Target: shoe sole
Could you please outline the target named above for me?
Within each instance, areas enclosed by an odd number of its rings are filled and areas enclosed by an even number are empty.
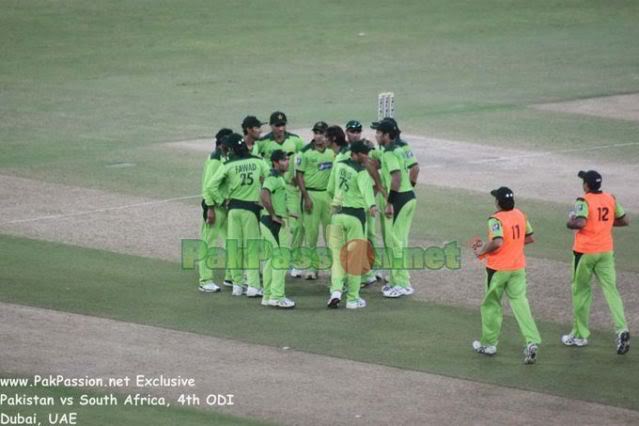
[[[620,338],[620,341],[617,348],[617,354],[622,355],[628,352],[630,348],[630,342],[629,344],[630,337],[628,332],[623,332]]]
[[[294,309],[295,307],[295,305],[291,306],[281,306],[275,305],[274,307],[277,309],[284,309],[282,310]]]
[[[233,287],[233,285],[234,284],[230,283],[223,282],[223,286],[229,287]]]
[[[327,307],[331,309],[335,309],[338,308],[338,304],[339,304],[341,300],[336,298],[334,298],[330,300],[327,306]]]
[[[222,291],[220,290],[222,289],[211,290],[205,289],[201,287],[199,287],[199,291],[205,293],[214,293]]]

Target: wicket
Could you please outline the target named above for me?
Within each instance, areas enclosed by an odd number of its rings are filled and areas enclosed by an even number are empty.
[[[383,92],[378,95],[378,120],[382,120],[384,118],[389,117],[393,118],[395,113],[395,100],[393,92]]]

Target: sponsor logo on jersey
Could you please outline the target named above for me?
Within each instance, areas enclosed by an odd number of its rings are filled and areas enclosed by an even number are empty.
[[[332,167],[333,163],[331,162],[322,162],[324,163],[320,163],[318,166],[319,171],[328,170],[330,170]]]

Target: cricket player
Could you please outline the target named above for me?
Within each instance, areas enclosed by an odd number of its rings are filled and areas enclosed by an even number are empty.
[[[273,151],[277,149],[283,150],[289,157],[293,157],[297,153],[304,147],[304,141],[297,135],[287,132],[287,118],[286,114],[280,111],[276,111],[271,114],[269,121],[272,131],[258,141],[258,151],[261,156],[268,161]],[[291,236],[291,248],[293,256],[292,262],[296,262],[295,254],[298,254],[302,244],[303,232],[301,221],[301,195],[296,183],[295,174],[293,168],[289,166],[289,170],[283,176],[287,184],[287,207],[289,214],[289,228]],[[291,268],[291,276],[299,278],[303,274],[295,268]]]
[[[473,247],[474,253],[481,259],[485,259],[487,276],[485,296],[481,305],[482,331],[481,340],[473,342],[473,349],[480,354],[495,355],[502,324],[503,316],[501,301],[504,291],[507,295],[514,315],[525,341],[524,360],[525,364],[535,364],[537,356],[538,346],[542,341],[531,313],[526,294],[526,279],[524,246],[534,242],[533,230],[524,213],[515,208],[514,192],[506,187],[501,187],[490,192],[495,197],[497,210],[488,220],[488,244],[483,244],[480,239]]]
[[[253,116],[246,116],[243,120],[241,125],[243,132],[245,142],[250,153],[254,156],[259,156],[259,148],[256,142],[260,139],[262,130],[262,126],[266,123],[260,121],[257,117]]]
[[[351,159],[341,161],[337,163],[330,177],[327,190],[333,200],[334,212],[329,229],[329,244],[332,254],[332,263],[330,297],[328,303],[328,308],[337,308],[342,298],[345,281],[348,289],[346,309],[357,309],[366,307],[366,301],[359,296],[361,277],[362,273],[367,269],[368,258],[367,253],[368,245],[365,230],[367,214],[376,215],[377,211],[372,188],[373,184],[365,167],[370,149],[365,143],[360,141],[352,144],[350,148],[351,154]]]
[[[409,233],[416,207],[416,197],[409,179],[408,169],[404,150],[395,143],[399,131],[395,123],[389,120],[383,120],[372,125],[376,128],[376,140],[383,150],[381,161],[381,176],[384,189],[388,195],[385,201],[385,218],[383,224],[385,250],[391,261],[390,280],[389,284],[382,289],[383,295],[389,298],[396,298],[406,295],[412,295],[414,290],[410,283],[410,277],[408,270],[406,249],[408,248]]]
[[[366,139],[362,138],[362,124],[357,120],[351,120],[346,123],[346,137],[349,144],[353,143],[360,140],[367,144],[371,149],[366,167],[374,183],[374,193],[377,199],[378,196],[383,199],[387,198],[387,195],[384,191],[379,172],[381,161],[382,151],[375,148],[374,144]],[[372,247],[377,247],[377,240],[376,217],[367,215],[367,237]],[[382,278],[381,272],[372,270],[362,277],[362,286],[365,287],[375,283],[377,280]],[[379,209],[381,199],[376,201]]]
[[[630,348],[630,336],[625,318],[623,304],[616,285],[616,274],[614,258],[612,228],[628,226],[629,220],[622,207],[612,194],[601,191],[602,177],[596,170],[579,171],[578,175],[583,181],[584,196],[578,199],[567,223],[569,229],[576,230],[573,248],[574,255],[572,280],[573,328],[569,334],[562,336],[561,340],[564,345],[581,347],[587,345],[590,332],[588,327],[592,297],[591,282],[593,273],[598,279],[611,312],[617,336],[616,341],[616,352],[621,355],[627,353]]]
[[[263,159],[251,155],[241,135],[237,134],[231,134],[222,141],[230,151],[230,158],[217,171],[206,188],[207,196],[213,202],[209,206],[209,222],[214,224],[216,220],[214,207],[222,205],[224,199],[228,198],[228,226],[226,250],[227,254],[227,265],[232,270],[233,296],[240,296],[244,293],[243,280],[243,273],[246,272],[247,281],[246,296],[251,297],[263,296],[259,278],[259,251],[261,239],[258,220],[261,208],[259,204],[262,183],[269,172]],[[227,185],[226,197],[221,192],[222,185]]]
[[[350,147],[348,143],[344,132],[341,127],[336,125],[332,125],[327,128],[326,133],[326,138],[328,147],[334,151],[335,155],[334,163],[336,164],[341,161],[351,159],[350,151]]]
[[[325,246],[327,242],[326,230],[331,221],[331,200],[326,191],[335,156],[334,150],[328,149],[325,134],[328,126],[325,122],[319,121],[313,127],[314,138],[312,142],[305,147],[296,157],[296,172],[297,182],[302,198],[302,215],[304,246],[310,250],[310,268],[306,270],[305,278],[311,280],[317,280],[320,260],[317,251],[317,246],[321,226]]]
[[[285,297],[285,280],[290,260],[289,234],[286,223],[287,222],[286,183],[282,175],[289,169],[289,158],[283,150],[274,150],[271,155],[272,169],[269,176],[265,179],[261,194],[261,200],[264,208],[260,222],[260,227],[263,239],[271,250],[264,265],[263,276],[264,285],[263,290],[262,305],[285,309],[295,308],[295,302]]]
[[[203,221],[201,227],[200,237],[202,241],[206,242],[207,252],[214,246],[218,237],[225,241],[227,232],[227,209],[222,205],[214,207],[217,220],[214,224],[207,222],[209,205],[214,205],[206,189],[211,179],[226,159],[226,155],[222,146],[222,139],[234,132],[230,129],[226,128],[221,128],[215,136],[215,148],[206,161],[204,167],[202,181],[202,195]],[[214,282],[213,275],[213,270],[207,267],[206,260],[206,256],[200,256],[202,260],[199,263],[199,290],[203,292],[218,292],[222,289]],[[228,286],[232,286],[230,270],[226,269],[225,273],[224,284]],[[222,187],[222,192],[226,189]]]

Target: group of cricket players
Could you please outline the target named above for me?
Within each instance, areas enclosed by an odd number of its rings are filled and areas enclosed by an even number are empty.
[[[263,122],[253,115],[242,120],[242,135],[224,127],[215,135],[215,147],[205,164],[202,182],[203,212],[201,238],[210,249],[220,240],[224,241],[226,262],[223,285],[232,288],[232,296],[261,297],[261,305],[284,309],[294,308],[296,303],[285,295],[285,276],[317,280],[323,255],[331,259],[328,308],[338,308],[344,299],[346,309],[363,309],[367,304],[360,296],[360,289],[381,280],[385,281],[382,291],[383,297],[396,298],[412,295],[415,291],[411,285],[405,255],[416,206],[415,188],[419,172],[419,165],[408,143],[400,138],[401,132],[395,119],[388,117],[372,123],[370,127],[376,131],[374,143],[362,137],[362,124],[356,120],[349,121],[344,128],[319,121],[312,127],[313,139],[307,143],[298,136],[287,131],[287,116],[277,110],[269,117],[270,132],[262,137]],[[615,327],[617,354],[625,354],[630,348],[630,338],[616,281],[613,248],[612,227],[629,225],[628,217],[613,195],[601,191],[602,177],[597,171],[580,171],[578,177],[582,179],[584,195],[578,198],[567,223],[568,228],[575,231],[572,290],[574,320],[571,332],[560,339],[565,345],[580,347],[588,345],[592,274],[598,278],[611,311]],[[503,317],[501,299],[505,291],[525,341],[524,363],[535,364],[541,339],[527,300],[524,246],[534,241],[532,228],[525,214],[515,207],[514,192],[506,187],[501,187],[491,192],[497,208],[488,221],[488,241],[475,240],[472,245],[475,255],[486,263],[486,293],[481,305],[482,335],[472,346],[477,353],[495,355]],[[389,259],[388,275],[383,276],[372,268],[372,248],[377,246],[378,223],[384,250]],[[213,270],[204,259],[199,262],[199,288],[201,292],[219,293],[222,288],[213,281]],[[318,245],[321,235],[330,252],[324,254]]]

